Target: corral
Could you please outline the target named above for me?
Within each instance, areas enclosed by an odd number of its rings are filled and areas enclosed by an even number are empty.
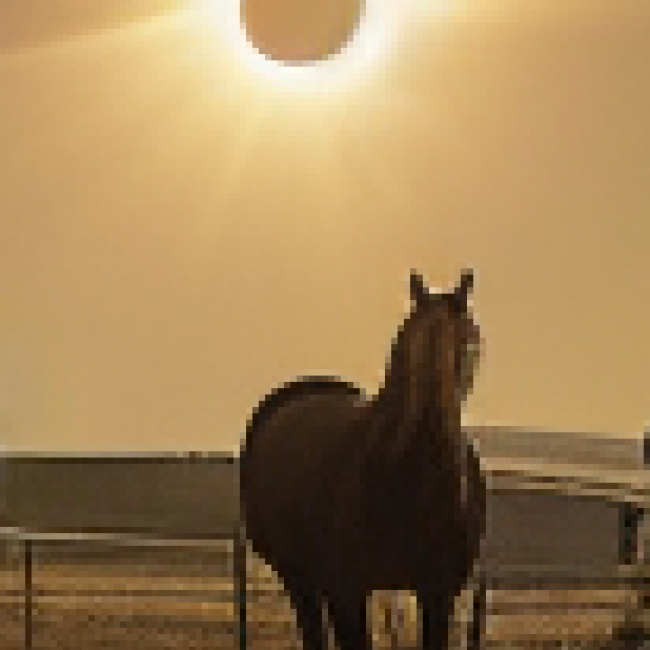
[[[4,533],[15,541],[0,576],[3,646],[9,650],[63,648],[171,648],[298,647],[292,613],[272,572],[254,557],[248,556],[245,593],[235,588],[243,565],[228,534],[237,528],[236,461],[195,456],[178,459],[35,459],[24,456],[8,460],[5,473],[8,516],[21,527]],[[619,459],[616,475],[586,462],[561,475],[523,462],[501,462],[488,455],[492,503],[480,584],[488,598],[484,640],[468,637],[472,591],[458,605],[456,643],[518,646],[536,644],[592,644],[595,639],[605,639],[638,597],[624,570],[634,554],[634,524],[649,495],[641,461],[635,468]],[[373,605],[373,621],[378,647],[413,647],[417,634],[416,610],[407,594],[400,595],[400,608],[390,610],[396,595],[378,594]],[[204,498],[218,486],[232,496],[228,501]],[[40,484],[40,498],[29,493],[34,481]],[[60,503],[66,500],[77,506],[62,513]],[[245,620],[239,597],[246,595]],[[106,483],[123,487],[107,493]],[[159,499],[151,498],[157,484]],[[50,472],[51,486],[43,478]],[[217,466],[230,472],[214,472]],[[102,483],[104,491],[92,490]],[[86,531],[73,536],[73,529]]]

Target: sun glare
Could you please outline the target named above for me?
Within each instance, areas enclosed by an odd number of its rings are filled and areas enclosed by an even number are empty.
[[[202,0],[202,7],[207,19],[212,22],[216,38],[222,38],[233,56],[233,62],[242,74],[255,76],[259,82],[271,85],[274,89],[299,90],[301,94],[312,91],[330,92],[358,85],[383,69],[400,30],[400,19],[404,14],[405,7],[421,4],[423,0],[364,0],[359,22],[351,37],[338,52],[327,59],[304,63],[296,63],[273,60],[259,51],[251,41],[241,17],[241,0]],[[304,0],[311,3],[317,0]]]

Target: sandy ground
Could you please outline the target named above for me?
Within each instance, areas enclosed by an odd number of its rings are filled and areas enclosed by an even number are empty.
[[[127,563],[104,565],[55,564],[34,567],[34,586],[39,590],[33,620],[34,649],[42,650],[94,649],[119,650],[237,648],[232,576],[226,566],[141,564]],[[625,604],[630,602],[631,594],[603,590],[584,592],[560,591],[500,592],[491,594],[491,605],[499,609],[510,603],[522,606],[520,611],[488,616],[487,640],[511,647],[566,641],[585,641],[605,635],[620,618]],[[289,603],[269,568],[252,559],[248,568],[258,595],[250,594],[248,604],[250,648],[301,648]],[[22,609],[23,576],[20,570],[0,570],[0,628],[3,634],[3,650],[23,649],[24,615]],[[399,648],[415,648],[417,637],[416,600],[407,594],[400,594],[398,611],[400,623]],[[392,637],[386,626],[392,595],[379,593],[372,600],[372,620],[376,648],[389,648]],[[461,644],[463,623],[467,618],[468,592],[457,603],[457,631],[454,644]],[[129,597],[107,595],[112,590],[150,592]],[[97,594],[47,594],[58,591],[93,591]],[[586,603],[588,607],[576,610],[575,603]],[[552,612],[544,604],[555,606]]]

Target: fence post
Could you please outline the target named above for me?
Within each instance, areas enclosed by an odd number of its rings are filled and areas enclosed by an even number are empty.
[[[234,560],[233,564],[235,588],[235,601],[237,605],[237,621],[239,644],[239,650],[247,650],[247,592],[246,538],[243,524],[239,524],[236,530],[234,538]]]
[[[33,549],[33,540],[27,538],[23,538],[24,560],[24,643],[25,650],[32,650],[33,644]]]
[[[650,543],[650,539],[646,539],[650,534],[650,509],[646,508],[642,508],[640,512],[640,527],[637,531],[637,560],[640,564],[643,577],[641,585],[640,603],[643,611],[650,611],[650,579],[647,572],[650,565],[650,558],[647,553]],[[644,470],[647,472],[650,467],[650,427],[646,426],[644,430],[643,451],[643,460]]]
[[[624,565],[629,565],[634,563],[636,554],[637,539],[639,527],[642,515],[642,509],[634,503],[623,501],[620,505],[620,516],[621,520],[619,536],[619,562]]]
[[[472,604],[471,623],[468,636],[468,650],[480,650],[483,644],[486,617],[487,597],[487,575],[482,568],[478,574],[472,596]]]
[[[619,547],[619,560],[621,564],[629,565],[634,564],[637,558],[637,554],[639,541],[640,525],[646,512],[644,508],[633,503],[623,502],[621,505],[621,526],[619,538],[620,542]],[[647,467],[650,462],[650,428],[646,427],[644,430],[642,448],[642,459],[643,465]]]

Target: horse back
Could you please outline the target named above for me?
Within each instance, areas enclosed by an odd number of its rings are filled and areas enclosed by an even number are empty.
[[[302,399],[314,396],[339,396],[357,398],[363,396],[360,388],[354,384],[333,376],[315,376],[307,375],[281,385],[266,396],[258,405],[254,411],[248,423],[245,440],[245,452],[251,449],[254,441],[258,433],[271,418],[275,414],[281,409]]]

